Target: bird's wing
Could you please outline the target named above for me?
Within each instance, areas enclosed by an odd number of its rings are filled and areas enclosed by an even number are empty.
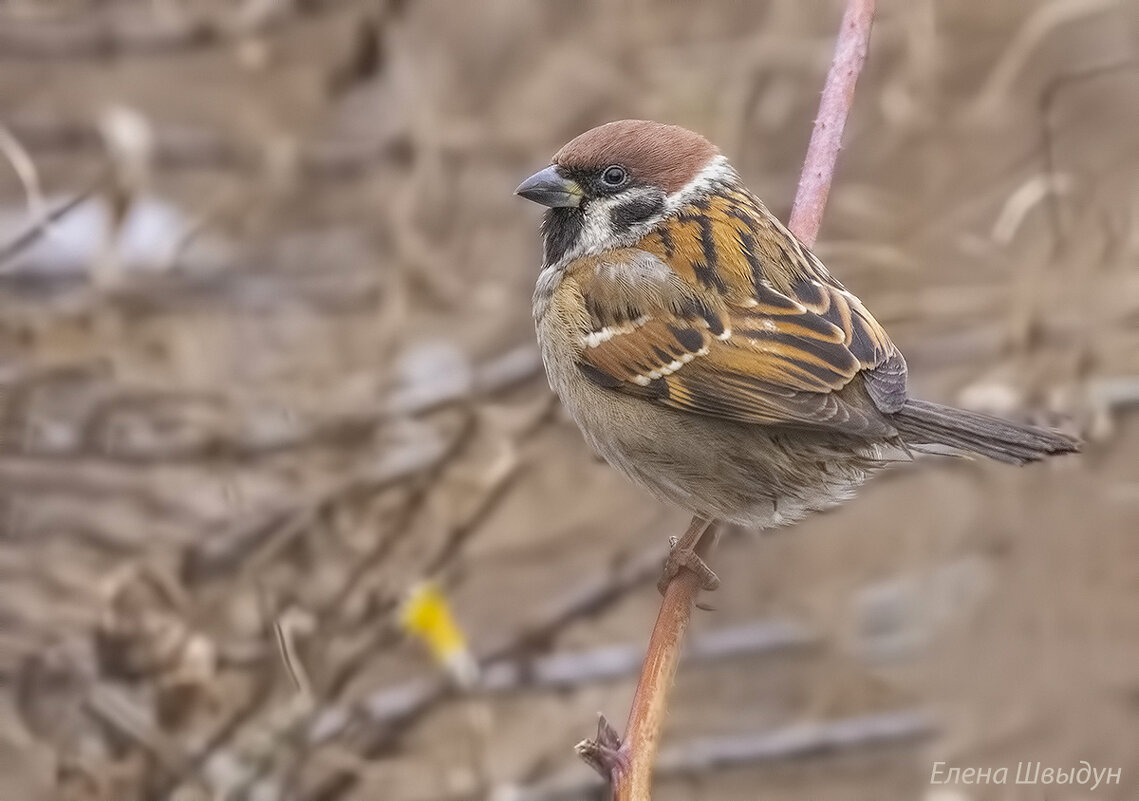
[[[742,422],[815,426],[870,437],[887,437],[895,433],[885,414],[899,410],[906,399],[906,367],[902,356],[861,302],[828,275],[824,267],[753,199],[754,206],[718,196],[686,209],[630,250],[582,261],[570,271],[588,317],[578,364],[584,375],[599,385],[683,410]]]

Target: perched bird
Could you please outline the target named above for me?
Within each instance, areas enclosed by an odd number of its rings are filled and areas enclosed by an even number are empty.
[[[659,497],[688,508],[702,521],[720,520],[762,528],[788,523],[847,498],[872,472],[915,451],[952,449],[1018,465],[1078,449],[1078,441],[1063,434],[908,397],[906,360],[864,305],[748,190],[724,156],[703,136],[673,125],[625,119],[589,130],[559,149],[549,166],[522,182],[515,194],[549,207],[543,223],[544,259],[532,304],[538,339],[550,384],[596,451],[623,474]],[[685,566],[701,572],[709,589],[717,580],[690,549],[704,531],[697,525],[674,551],[665,575]]]

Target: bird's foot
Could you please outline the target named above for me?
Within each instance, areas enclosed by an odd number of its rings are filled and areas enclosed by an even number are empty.
[[[720,586],[720,578],[695,551],[696,542],[687,542],[673,538],[670,552],[665,561],[661,577],[658,581],[658,589],[663,596],[671,581],[678,575],[680,571],[686,569],[696,574],[701,579],[701,589],[708,591],[714,591]]]

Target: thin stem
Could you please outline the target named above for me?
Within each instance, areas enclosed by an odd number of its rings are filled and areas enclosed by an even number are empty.
[[[691,570],[681,569],[668,584],[649,643],[624,736],[618,748],[612,748],[618,737],[602,718],[598,739],[580,744],[578,750],[589,763],[609,776],[615,801],[651,801],[651,778],[670,693],[695,600],[703,579]],[[852,104],[855,85],[867,52],[875,0],[848,0],[799,184],[788,228],[809,247],[816,240],[829,191],[846,118]],[[694,517],[688,529],[691,535],[701,526],[707,529],[695,547],[696,554],[705,560],[715,546],[717,524]]]
[[[813,245],[818,233],[831,185],[846,120],[853,102],[854,90],[867,53],[876,0],[848,0],[836,46],[834,58],[827,77],[789,222],[788,228],[808,246]]]
[[[692,571],[684,568],[668,584],[652,634],[631,709],[621,750],[628,756],[628,768],[615,771],[614,801],[637,801],[650,798],[652,771],[667,710],[669,698],[694,602],[701,588],[702,578]],[[703,535],[694,548],[695,553],[704,559],[714,548],[716,523],[695,516],[689,526],[689,533],[703,528]]]

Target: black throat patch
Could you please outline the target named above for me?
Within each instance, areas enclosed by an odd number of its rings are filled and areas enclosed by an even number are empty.
[[[544,257],[546,265],[554,264],[562,258],[573,246],[581,235],[584,225],[584,214],[577,208],[551,208],[546,213],[542,227],[544,238]]]

